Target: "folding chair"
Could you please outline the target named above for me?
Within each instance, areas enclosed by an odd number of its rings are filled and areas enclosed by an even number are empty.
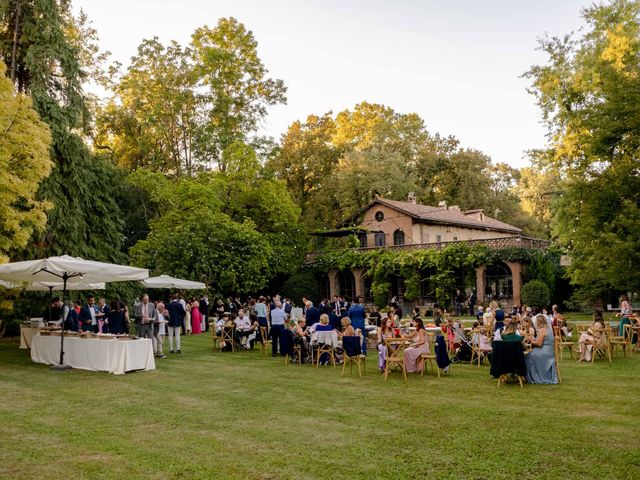
[[[386,355],[385,370],[385,380],[387,380],[389,372],[391,366],[395,365],[399,366],[403,374],[404,381],[407,381],[406,370],[404,366],[404,352],[409,345],[409,340],[398,338],[388,338],[384,340],[387,351]]]
[[[353,374],[353,365],[354,363],[358,366],[358,371],[360,378],[362,375],[361,365],[366,372],[366,356],[362,354],[361,343],[361,336],[343,336],[342,338],[344,354],[342,373],[344,377],[345,369],[348,362],[350,365],[350,373]]]

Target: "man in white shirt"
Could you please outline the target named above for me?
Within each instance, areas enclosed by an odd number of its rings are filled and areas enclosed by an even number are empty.
[[[251,334],[251,322],[248,316],[247,317],[243,308],[238,311],[238,317],[234,321],[235,326],[235,330],[236,342],[242,345],[243,348],[248,348],[247,341],[248,336]]]

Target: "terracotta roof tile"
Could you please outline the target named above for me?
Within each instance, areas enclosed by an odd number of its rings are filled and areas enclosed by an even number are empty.
[[[400,201],[378,198],[373,203],[378,202],[385,205],[408,214],[423,221],[464,226],[473,228],[497,230],[513,233],[520,233],[521,229],[495,219],[483,214],[483,222],[473,216],[469,215],[457,208],[449,207],[450,208],[428,206],[404,201]],[[477,209],[467,211],[467,213],[479,214],[481,210]]]

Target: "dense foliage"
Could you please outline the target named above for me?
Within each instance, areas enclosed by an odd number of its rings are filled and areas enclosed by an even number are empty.
[[[532,67],[528,75],[549,131],[550,145],[548,150],[536,154],[537,166],[543,173],[560,179],[551,211],[553,235],[569,250],[572,262],[568,269],[571,281],[580,288],[581,297],[590,300],[601,298],[610,291],[636,292],[640,290],[640,277],[635,274],[640,268],[640,3],[636,1],[615,0],[586,8],[583,14],[587,27],[579,36],[568,35],[561,38],[546,38],[541,41],[541,48],[548,56],[548,64]]]
[[[415,114],[403,114],[383,105],[363,102],[334,116],[330,112],[321,116],[310,115],[305,122],[295,121],[282,138],[281,146],[267,166],[286,181],[294,197],[302,209],[303,221],[308,228],[315,229],[337,224],[357,213],[378,195],[397,200],[405,200],[409,192],[416,193],[418,202],[434,205],[443,200],[458,205],[463,209],[482,208],[490,215],[520,227],[530,236],[545,236],[545,228],[539,221],[523,210],[517,192],[520,176],[519,171],[505,164],[493,164],[488,156],[477,150],[462,148],[457,139],[430,133],[421,118]]]
[[[46,223],[46,211],[50,204],[39,199],[35,195],[40,183],[49,173],[51,169],[49,150],[51,138],[47,125],[42,122],[32,107],[30,97],[15,93],[12,82],[4,77],[6,70],[4,63],[0,59],[0,264],[8,260],[7,253],[12,250],[25,247],[34,231],[43,228]]]

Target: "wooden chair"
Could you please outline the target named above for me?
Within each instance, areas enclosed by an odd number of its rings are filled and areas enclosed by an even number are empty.
[[[562,343],[560,334],[557,336],[555,336],[556,328],[559,330],[559,327],[555,327],[554,328],[554,361],[558,378],[558,383],[562,383],[559,367],[558,357],[562,355],[562,348],[561,343]],[[572,350],[571,348],[571,352],[573,352]]]
[[[428,333],[428,340],[430,349],[430,353],[421,355],[423,362],[423,367],[421,373],[422,377],[427,367],[427,362],[431,366],[432,370],[436,370],[438,378],[440,378],[440,369],[437,365],[435,351],[435,345],[436,335],[433,333]]]
[[[350,366],[350,373],[353,374],[353,365],[354,363],[358,366],[358,371],[360,378],[362,375],[362,369],[366,370],[366,355],[362,355],[361,342],[361,336],[343,336],[342,338],[344,354],[343,355],[343,361],[342,376],[344,376],[346,366],[348,362]]]
[[[294,344],[292,348],[293,348],[293,356],[289,354],[290,353],[285,354],[285,365],[288,365],[290,357],[297,356],[300,365],[302,365],[302,348],[300,345],[296,345]]]
[[[507,379],[509,378],[509,374],[502,374],[498,379],[498,388],[502,385],[507,383]],[[518,375],[517,378],[521,389],[522,388],[523,388],[526,378],[522,376]]]
[[[407,381],[406,370],[404,366],[404,352],[410,343],[408,339],[394,338],[388,338],[384,340],[387,351],[386,355],[385,370],[385,380],[387,380],[390,368],[394,365],[396,365],[400,367],[403,374],[404,381]]]
[[[316,361],[316,368],[320,367],[320,361],[323,354],[327,353],[329,356],[333,367],[335,368],[336,365],[335,360],[335,353],[334,349],[331,345],[325,344],[320,344],[315,347]]]
[[[601,341],[597,344],[593,344],[591,361],[593,364],[598,354],[604,358],[608,357],[610,364],[612,363],[611,348],[609,341],[611,334],[611,328],[606,328],[603,330],[601,330],[603,337]]]
[[[216,351],[220,346],[221,340],[221,336],[217,334],[215,327],[215,325],[211,325],[211,343],[210,341],[212,351]]]
[[[574,357],[574,352],[575,342],[563,340],[562,337],[561,327],[557,326],[553,328],[555,347],[557,348],[559,355],[561,361],[563,359],[562,355],[565,348],[569,349],[571,358],[572,360]]]
[[[626,357],[626,351],[629,347],[630,352],[633,352],[632,348],[633,326],[630,324],[624,324],[623,336],[613,336],[609,337],[609,341],[611,353],[612,354],[614,353],[618,346],[622,347],[624,357]]]
[[[482,359],[486,356],[486,352],[481,349],[480,336],[490,334],[486,328],[480,328],[482,329],[471,330],[471,339],[476,333],[478,336],[478,342],[476,343],[471,342],[471,348],[472,352],[471,354],[470,365],[474,365],[473,364],[476,359],[478,368],[481,364]]]
[[[261,337],[261,350],[265,356],[267,356],[271,347],[272,343],[272,341],[268,336],[268,327],[264,326],[260,326],[259,329]]]
[[[228,341],[231,345],[232,352],[235,352],[235,326],[233,327],[223,327],[221,330],[221,341],[220,345],[226,344]]]

